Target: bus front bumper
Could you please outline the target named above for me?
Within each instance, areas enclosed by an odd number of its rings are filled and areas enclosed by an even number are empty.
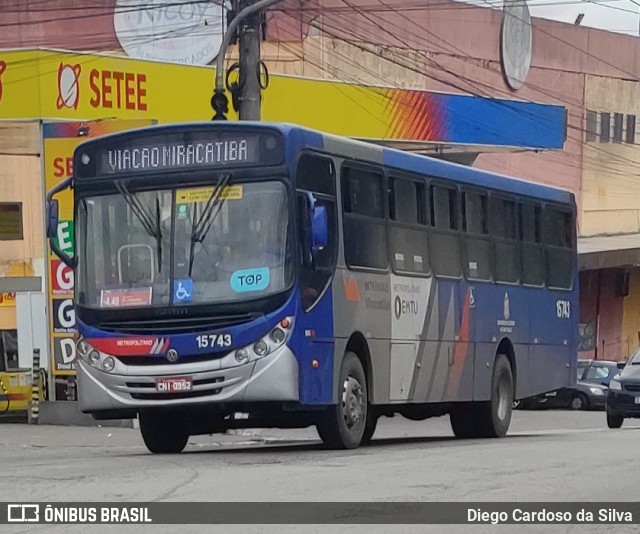
[[[246,364],[221,369],[221,359],[210,360],[201,362],[145,366],[119,365],[116,373],[103,371],[78,358],[78,397],[81,410],[85,413],[124,410],[164,406],[179,406],[208,403],[237,402],[298,401],[298,364],[294,354],[287,346],[283,345],[261,359]],[[157,379],[189,377],[193,383],[190,391],[168,393],[157,390]]]

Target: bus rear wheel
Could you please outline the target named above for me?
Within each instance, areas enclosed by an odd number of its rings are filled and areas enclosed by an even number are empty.
[[[316,425],[320,437],[326,446],[332,449],[355,449],[362,443],[366,429],[373,435],[374,427],[367,425],[368,418],[367,385],[364,371],[361,362],[353,352],[347,352],[342,360],[339,382],[340,386],[339,397],[336,404],[330,406],[320,417]]]
[[[453,408],[450,414],[451,425],[456,437],[461,438],[485,438],[504,437],[509,429],[513,407],[513,377],[510,364],[506,356],[502,354],[498,354],[495,361],[492,379],[491,397],[490,401],[460,405]]]
[[[174,454],[182,452],[188,442],[189,434],[186,428],[179,421],[173,420],[166,414],[159,412],[141,412],[139,415],[141,433],[145,444],[149,451],[155,454]]]

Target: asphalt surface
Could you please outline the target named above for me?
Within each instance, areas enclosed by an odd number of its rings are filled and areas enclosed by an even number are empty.
[[[493,501],[584,502],[640,501],[638,458],[640,454],[640,422],[626,420],[621,430],[608,430],[603,412],[549,411],[515,411],[509,436],[498,440],[458,440],[453,437],[447,417],[413,423],[400,417],[381,419],[372,445],[352,451],[324,451],[313,428],[293,431],[265,430],[244,431],[236,435],[197,436],[191,439],[186,451],[179,455],[157,456],[147,452],[137,429],[0,424],[0,502],[94,501],[155,502],[191,501],[276,502],[330,501],[335,502]],[[0,528],[4,532],[228,532],[232,533],[275,532],[352,532],[356,533],[434,532],[531,532],[638,532],[639,526],[576,525],[500,526],[369,525],[203,526],[91,526],[49,526]],[[252,509],[248,503],[246,514],[249,523]]]

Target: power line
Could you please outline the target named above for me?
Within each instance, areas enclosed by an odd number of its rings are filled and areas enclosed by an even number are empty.
[[[447,83],[440,79],[435,78],[438,82],[446,84],[464,92],[469,92],[477,96],[492,98],[485,93],[484,95],[478,95],[477,91],[462,89],[455,84]],[[601,149],[600,150],[608,155],[608,157],[622,160],[635,166],[639,164],[634,160],[610,153]],[[511,96],[505,91],[501,91],[493,86],[485,84],[476,80],[466,78],[467,83],[483,85],[493,92],[497,90]],[[580,108],[580,122],[583,123],[583,116],[584,106],[582,102],[578,102],[575,106]],[[585,134],[585,129],[580,126],[578,127],[568,124],[568,128],[575,130],[581,134]],[[445,68],[444,70],[457,79],[465,79],[465,77],[456,72],[448,71]],[[562,101],[562,99],[557,96],[538,88],[541,93],[546,94],[552,98],[556,98]],[[569,139],[573,140],[580,145],[584,145],[584,142],[582,138],[571,138],[569,135]],[[384,24],[388,25],[391,21],[387,19]],[[502,102],[501,104],[509,106],[511,104]],[[377,27],[387,32],[386,27],[383,28]],[[398,37],[393,33],[394,38]],[[406,27],[402,30],[406,32]],[[406,59],[406,55],[402,57]],[[432,78],[434,76],[427,76]],[[405,14],[404,18],[407,18]]]
[[[462,76],[458,73],[453,72],[439,65],[436,61],[429,58],[425,58],[425,63],[428,59],[429,66],[442,71],[444,73],[463,81],[471,86],[471,89],[456,83],[432,76],[429,76],[439,83],[446,85],[464,93],[469,93],[475,96],[494,98],[490,96],[487,96],[487,93],[479,95],[477,89],[473,91],[473,84],[487,87],[490,91],[495,89],[495,87],[487,86],[487,84]],[[149,42],[156,40],[160,41],[164,38],[168,37],[175,31],[168,31],[166,36],[160,35],[149,35],[149,40],[141,39],[140,43]],[[382,11],[387,12],[397,12],[397,8],[394,6],[390,6],[381,2],[382,6]],[[193,3],[212,3],[200,1],[188,2],[178,2],[170,4],[165,4],[170,6],[183,5]],[[140,4],[135,8],[130,11],[138,11],[150,6],[152,4]],[[583,128],[579,128],[569,125],[570,129],[574,129],[581,133],[585,132]],[[393,55],[398,53],[386,47],[386,53]],[[581,140],[569,138],[581,144],[585,144]],[[347,9],[353,12],[353,6],[347,5]],[[404,18],[412,22],[415,22],[407,16],[403,15]],[[465,56],[462,58],[455,58],[467,61],[469,58]],[[408,5],[410,8],[413,7],[424,9],[424,7]],[[415,52],[420,55],[424,51],[416,50]],[[372,9],[367,10],[372,13],[379,12]],[[483,0],[486,4],[491,5],[487,0]],[[442,2],[441,5],[449,4],[449,2]],[[303,12],[307,8],[302,8],[299,12]],[[367,53],[374,53],[370,50],[366,50]],[[557,96],[546,93],[553,97],[558,98]],[[397,64],[406,68],[406,65]],[[613,155],[607,152],[608,157]],[[66,20],[72,20],[68,16]],[[333,12],[337,12],[340,10],[333,10]],[[100,7],[95,6],[95,10]],[[449,44],[452,48],[457,48]],[[55,19],[58,20],[65,20],[64,19]]]
[[[331,34],[331,32],[326,32],[330,35],[339,40],[341,39],[355,47],[372,54],[376,52],[358,44],[340,37],[336,34]],[[609,157],[618,158],[635,166],[638,167],[638,163],[636,161],[609,153],[597,147],[592,147],[603,152]],[[415,67],[411,66],[389,57],[385,57],[387,60],[400,65],[411,70],[415,70]],[[435,76],[427,74],[425,70],[420,69],[418,72],[427,77],[433,78]],[[574,139],[575,142],[584,147],[584,141],[581,139]],[[569,125],[569,127],[579,131],[579,132],[584,133],[584,129]],[[451,86],[452,84],[437,78],[435,79],[441,83],[447,84]],[[484,97],[484,95],[478,95],[477,92],[471,92],[476,96]],[[324,22],[324,27],[326,31],[327,26],[326,22]],[[462,89],[455,87],[464,92],[469,92]],[[501,104],[508,105],[508,103],[501,102]],[[579,166],[573,167],[579,169]],[[625,173],[629,175],[634,173]],[[322,23],[318,26],[322,27]]]

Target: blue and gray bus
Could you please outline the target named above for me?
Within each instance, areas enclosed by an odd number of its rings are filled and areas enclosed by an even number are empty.
[[[53,238],[58,223],[56,193],[72,185],[74,197],[75,257],[69,258],[50,240],[55,253],[75,269],[79,403],[82,411],[97,419],[138,418],[145,445],[154,453],[181,452],[191,435],[221,432],[235,428],[298,428],[314,425],[329,448],[354,448],[371,440],[379,417],[399,414],[415,421],[448,414],[457,438],[502,437],[508,432],[514,400],[559,389],[575,383],[578,333],[578,292],[575,201],[572,193],[439,160],[283,124],[214,122],[150,127],[86,141],[75,151],[73,176],[49,193],[48,237]]]

